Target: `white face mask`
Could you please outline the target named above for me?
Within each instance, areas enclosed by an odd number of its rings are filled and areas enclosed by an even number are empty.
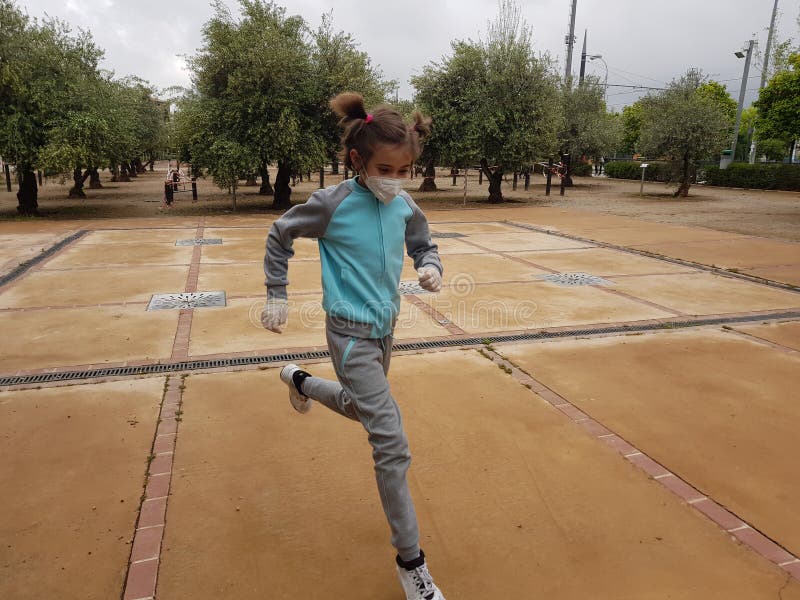
[[[400,193],[402,189],[402,180],[392,178],[368,177],[363,171],[361,176],[364,183],[371,192],[382,202],[386,205],[390,204]]]

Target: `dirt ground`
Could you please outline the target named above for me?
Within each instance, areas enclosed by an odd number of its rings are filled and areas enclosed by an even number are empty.
[[[545,195],[545,184],[541,175],[534,175],[528,192],[520,179],[517,191],[512,190],[511,176],[503,188],[507,201],[498,208],[538,207],[547,206],[576,209],[593,213],[624,216],[646,221],[704,227],[722,231],[800,242],[800,197],[799,193],[693,186],[687,199],[673,199],[670,187],[659,183],[646,183],[644,197],[639,197],[640,183],[592,177],[575,178],[576,185],[562,198],[556,185],[549,197]],[[156,171],[147,173],[128,183],[111,183],[108,172],[101,173],[104,189],[86,190],[88,198],[80,200],[68,199],[67,194],[71,181],[62,183],[56,178],[46,179],[40,191],[40,211],[47,220],[233,214],[231,195],[215,186],[209,177],[198,182],[199,200],[193,204],[190,192],[177,194],[175,203],[169,208],[162,207],[163,181],[167,172],[167,162],[156,164]],[[446,170],[440,170],[437,177],[438,193],[417,193],[421,178],[415,178],[405,187],[425,210],[436,209],[491,208],[486,201],[486,181],[480,186],[476,170],[469,171],[465,203],[463,178],[459,177],[454,185]],[[243,186],[237,192],[237,214],[271,213],[272,198],[258,195],[258,188]],[[4,186],[0,192],[0,220],[27,220],[16,216],[16,189],[9,194]],[[298,183],[293,189],[292,202],[303,202],[319,185],[319,175],[314,173],[311,182]],[[326,174],[325,186],[341,182],[341,175]]]

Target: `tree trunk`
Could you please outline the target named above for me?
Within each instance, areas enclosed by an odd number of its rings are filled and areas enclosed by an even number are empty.
[[[237,208],[237,198],[236,194],[238,182],[234,181],[232,188],[233,202],[233,211],[235,212]]]
[[[117,181],[124,182],[130,182],[129,171],[127,163],[120,163],[120,174]]]
[[[118,165],[115,164],[108,167],[110,171],[112,176],[110,180],[112,182],[118,182],[119,180],[119,170]]]
[[[253,187],[258,185],[256,178],[258,176],[255,174],[248,174],[246,181],[244,185],[248,187]]]
[[[489,167],[486,159],[481,159],[481,169],[486,176],[489,182],[489,192],[488,201],[491,203],[500,203],[504,202],[504,198],[501,189],[503,178],[503,173],[502,169],[498,167],[494,172]]]
[[[90,167],[90,186],[89,184],[90,189],[99,189],[103,188],[97,167]]]
[[[39,216],[38,209],[38,188],[36,175],[32,169],[28,168],[24,168],[21,172],[19,184],[19,189],[17,193],[18,203],[17,211],[22,215],[31,216]]]
[[[684,156],[682,175],[682,179],[679,186],[677,191],[675,192],[674,197],[688,197],[688,194],[690,186],[690,162],[688,156]]]
[[[134,164],[136,171],[137,174],[141,173],[145,173],[146,169],[144,164],[143,164],[139,158],[134,159]]]
[[[274,190],[270,182],[270,176],[268,170],[267,164],[262,164],[260,169],[260,173],[262,181],[259,191],[259,195],[274,196]]]
[[[69,198],[87,198],[83,190],[85,180],[89,177],[90,173],[89,168],[82,174],[80,167],[76,167],[73,172],[73,178],[74,184],[72,188],[70,188],[68,195]]]
[[[273,208],[280,210],[288,210],[291,206],[291,191],[290,183],[291,177],[291,169],[289,164],[284,162],[278,162],[278,171],[276,178]]]
[[[154,166],[155,160],[150,160],[148,163],[150,173],[154,171]]]
[[[130,161],[127,165],[129,177],[134,178],[138,177],[137,169],[135,165],[135,161]]]
[[[434,160],[430,159],[426,165],[423,181],[418,191],[423,192],[434,192],[439,191],[435,181],[435,169]]]
[[[331,175],[338,175],[339,173],[339,162],[338,155],[335,154],[332,159],[331,163],[332,171]]]

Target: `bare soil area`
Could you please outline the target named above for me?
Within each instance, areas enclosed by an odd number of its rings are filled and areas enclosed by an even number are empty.
[[[574,187],[567,189],[564,197],[560,197],[557,180],[549,197],[545,195],[545,184],[542,175],[533,175],[529,191],[525,191],[522,178],[514,192],[510,175],[503,188],[507,203],[496,205],[487,204],[487,183],[479,184],[477,170],[469,171],[465,196],[463,175],[457,178],[455,186],[446,169],[437,174],[438,193],[417,193],[422,178],[411,179],[406,188],[424,209],[455,209],[553,206],[603,214],[624,216],[648,221],[705,227],[724,231],[800,242],[800,197],[799,193],[693,186],[687,199],[673,199],[670,187],[659,183],[646,183],[644,196],[639,196],[640,182],[593,177],[576,178]],[[129,183],[111,182],[108,172],[101,173],[103,189],[86,189],[87,199],[68,199],[70,181],[62,182],[55,178],[46,179],[40,190],[39,204],[42,218],[54,220],[233,214],[232,195],[214,185],[209,177],[198,181],[199,200],[193,203],[190,192],[176,194],[172,207],[163,206],[163,186],[168,164],[158,163],[155,171],[143,174]],[[238,189],[236,214],[273,213],[271,197],[258,195],[258,187],[243,186]],[[30,220],[16,215],[16,188],[10,194],[4,186],[0,192],[0,220]],[[298,182],[293,189],[292,202],[303,202],[319,185],[319,175],[314,173],[311,181]],[[343,176],[326,174],[325,186],[341,182]]]

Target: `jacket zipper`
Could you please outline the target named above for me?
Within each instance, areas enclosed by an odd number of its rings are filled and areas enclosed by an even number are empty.
[[[386,272],[386,261],[384,240],[380,207],[380,201],[376,199],[376,207],[378,223],[378,227],[381,250],[382,267],[381,276],[381,283],[384,280]]]

